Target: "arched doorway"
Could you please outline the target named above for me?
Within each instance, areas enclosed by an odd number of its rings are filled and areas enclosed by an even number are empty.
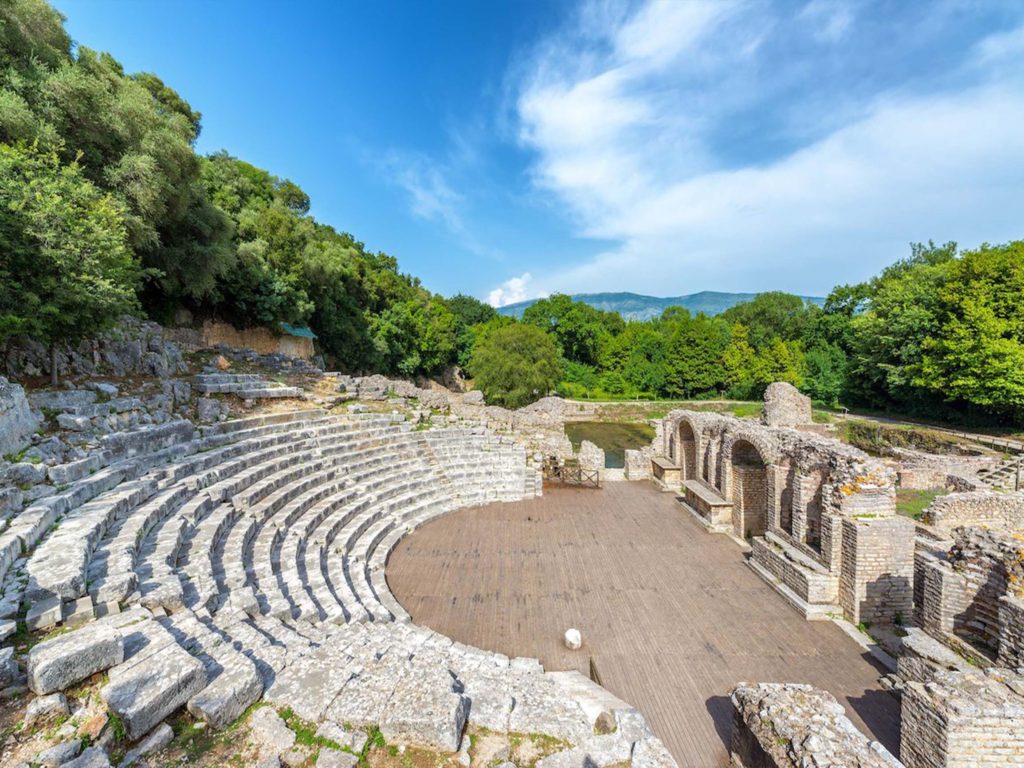
[[[733,445],[730,459],[732,472],[731,494],[732,498],[734,531],[738,537],[745,538],[763,536],[767,528],[769,490],[768,467],[755,446],[746,440],[737,440]]]
[[[692,426],[685,420],[679,422],[677,443],[679,456],[678,461],[681,471],[682,480],[696,479],[698,475],[697,453],[696,438]]]

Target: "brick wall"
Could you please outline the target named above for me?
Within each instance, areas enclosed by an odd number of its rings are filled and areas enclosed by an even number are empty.
[[[1024,709],[1021,698],[1000,681],[976,673],[954,672],[938,672],[930,683],[910,682],[902,694],[901,759],[908,768],[1024,768]]]
[[[850,622],[891,623],[896,620],[910,620],[913,610],[914,543],[915,526],[909,519],[897,517],[870,519],[847,519],[842,522],[842,562],[840,578],[840,602]]]
[[[1018,597],[1010,595],[1003,595],[999,601],[1000,636],[999,640],[999,664],[1014,669],[1024,668],[1024,600]]]

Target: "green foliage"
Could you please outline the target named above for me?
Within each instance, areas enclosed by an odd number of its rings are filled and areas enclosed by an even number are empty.
[[[61,165],[56,153],[25,145],[12,146],[0,144],[0,340],[19,334],[29,334],[47,343],[78,339],[95,333],[136,307],[135,288],[141,272],[128,247],[122,207],[109,195],[103,193],[83,177],[77,165]]]
[[[476,383],[489,403],[513,407],[523,406],[544,396],[554,389],[561,376],[561,363],[557,347],[551,336],[534,326],[522,323],[515,323],[492,329],[477,339],[471,365]]]
[[[798,296],[781,292],[767,292],[758,295],[750,301],[738,304],[722,312],[720,317],[730,323],[740,323],[748,329],[750,342],[756,347],[765,346],[772,338],[777,337],[785,341],[795,341],[802,338],[813,311],[810,305]]]

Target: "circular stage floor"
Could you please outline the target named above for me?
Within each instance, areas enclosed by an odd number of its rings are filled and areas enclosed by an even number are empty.
[[[598,490],[547,489],[543,498],[462,510],[428,523],[398,544],[385,571],[392,591],[415,621],[467,644],[515,656],[537,657],[548,670],[577,670],[589,676],[592,662],[604,687],[641,710],[683,768],[727,766],[732,710],[728,693],[739,682],[804,682],[830,691],[843,704],[854,723],[898,754],[899,703],[879,688],[877,679],[883,672],[863,649],[832,622],[809,622],[746,566],[742,550],[729,537],[707,534],[677,501],[646,483],[617,482]],[[581,629],[585,644],[579,652],[565,649],[560,639],[569,626]]]

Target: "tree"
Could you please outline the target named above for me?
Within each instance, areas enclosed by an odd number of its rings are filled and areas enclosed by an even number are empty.
[[[803,333],[811,312],[806,302],[800,297],[782,292],[768,292],[759,294],[752,300],[735,305],[722,313],[719,317],[731,323],[740,322],[748,329],[750,342],[755,348],[759,348],[770,342],[772,338],[777,337],[785,341],[792,341],[800,339]]]
[[[109,195],[101,192],[83,177],[77,165],[62,165],[55,153],[23,145],[11,146],[0,144],[0,340],[17,335],[30,335],[49,345],[51,352],[51,379],[57,384],[56,343],[77,340],[96,333],[115,322],[118,317],[137,308],[135,289],[141,272],[129,248],[122,207]]]
[[[846,356],[839,346],[823,342],[809,348],[804,357],[805,376],[802,389],[813,399],[829,406],[836,406],[844,391],[846,378]]]
[[[948,401],[962,401],[1002,415],[1019,414],[1024,404],[1024,240],[994,247],[984,245],[976,251],[969,251],[951,265],[939,295],[942,304],[938,323],[921,345],[921,360],[913,382],[940,395]]]
[[[600,365],[602,354],[614,333],[620,332],[625,327],[621,317],[616,313],[602,312],[582,302],[573,301],[568,295],[556,294],[549,298],[538,301],[524,311],[523,322],[537,327],[552,334],[558,342],[565,359],[590,365]]]
[[[467,326],[477,325],[488,322],[497,316],[497,312],[492,306],[473,297],[463,294],[458,294],[446,299],[446,303],[462,325]]]
[[[756,353],[749,343],[747,327],[738,322],[730,327],[730,341],[722,355],[722,365],[724,377],[725,392],[729,397],[737,399],[750,399],[754,397],[756,388],[754,370],[756,358]]]
[[[561,375],[561,362],[556,344],[549,335],[537,327],[523,323],[515,323],[494,329],[478,338],[471,362],[475,382],[489,403],[502,405],[512,408],[521,407],[546,395],[556,387]]]

